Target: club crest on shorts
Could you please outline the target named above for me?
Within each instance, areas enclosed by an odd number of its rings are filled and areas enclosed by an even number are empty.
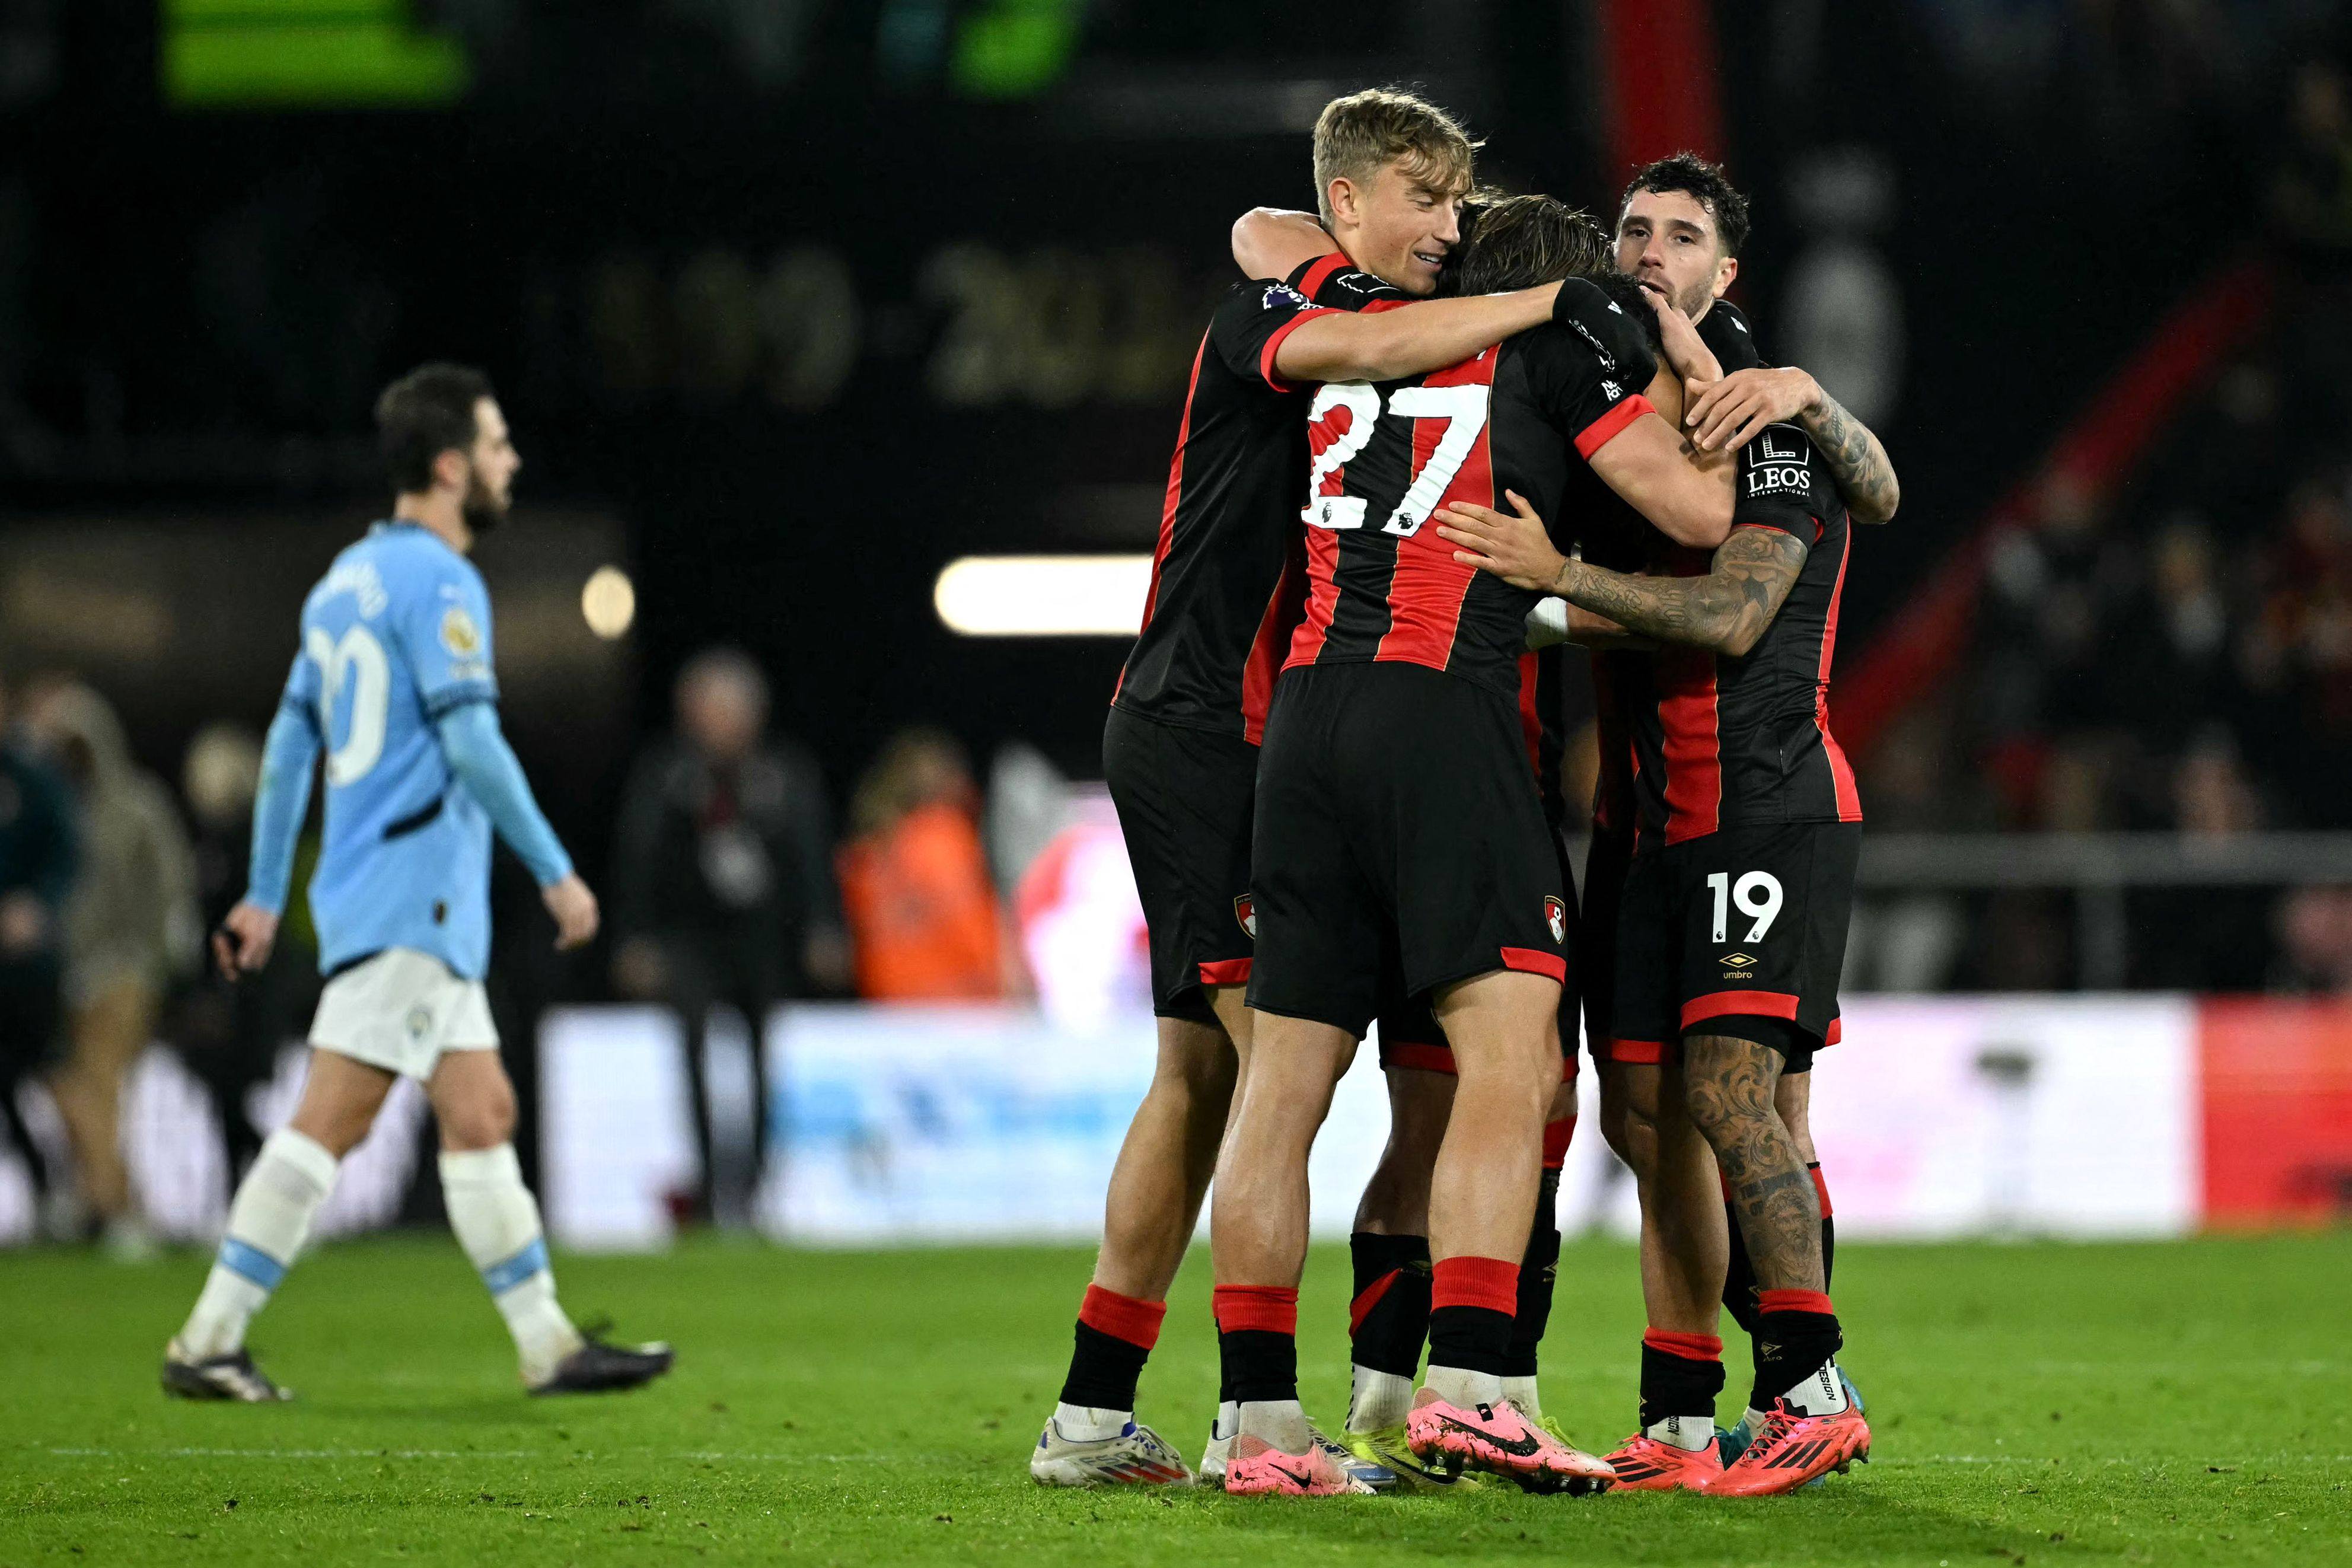
[[[1255,941],[1257,934],[1257,921],[1253,895],[1244,894],[1236,897],[1234,901],[1234,910],[1238,923],[1251,940]]]
[[[1544,902],[1546,921],[1555,942],[1564,942],[1567,935],[1568,919],[1566,906],[1562,899],[1556,896],[1546,896]]]

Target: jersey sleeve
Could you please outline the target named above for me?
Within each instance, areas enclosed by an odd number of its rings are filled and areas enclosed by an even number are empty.
[[[1372,274],[1352,267],[1342,253],[1334,252],[1299,267],[1286,281],[1316,306],[1353,310],[1393,308],[1412,301],[1411,296]]]
[[[1274,365],[1282,340],[1309,319],[1330,312],[1286,282],[1261,279],[1236,285],[1229,292],[1213,318],[1209,332],[1209,346],[1234,375],[1245,381],[1258,380],[1277,392],[1297,391],[1297,384],[1281,377]]]
[[[1779,528],[1811,546],[1818,535],[1817,521],[1826,515],[1835,488],[1827,468],[1802,431],[1789,424],[1769,425],[1740,450],[1733,525]]]
[[[1655,363],[1639,327],[1617,302],[1581,279],[1565,280],[1551,325],[1522,336],[1529,351],[1539,356],[1529,379],[1544,411],[1587,460],[1641,416],[1655,411],[1644,393],[1655,372]]]
[[[319,731],[322,672],[317,661],[302,651],[298,651],[293,659],[281,698],[280,708],[310,725],[314,731]]]
[[[397,597],[398,635],[426,716],[435,720],[468,702],[496,702],[498,694],[493,670],[491,616],[487,592],[478,574],[462,562],[455,560],[418,571]]]
[[[1726,374],[1766,364],[1749,322],[1741,310],[1727,300],[1717,300],[1697,322],[1697,332]]]

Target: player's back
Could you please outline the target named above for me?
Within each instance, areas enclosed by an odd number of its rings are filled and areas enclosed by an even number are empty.
[[[389,946],[434,952],[463,977],[478,978],[488,964],[489,824],[484,810],[454,779],[440,744],[436,721],[464,702],[495,700],[488,596],[478,574],[466,558],[420,525],[382,522],[341,552],[302,605],[300,650],[289,680],[285,700],[307,710],[325,750],[324,839],[310,893],[323,970],[331,972]]]
[[[1232,287],[1195,353],[1178,442],[1171,459],[1144,621],[1113,699],[1118,707],[1156,721],[1258,740],[1281,654],[1297,616],[1296,588],[1285,575],[1295,549],[1298,477],[1305,466],[1307,443],[1299,391],[1276,371],[1276,353],[1289,331],[1330,309],[1382,309],[1406,303],[1406,296],[1334,254],[1298,268],[1286,281],[1255,280]]]
[[[1561,514],[1571,469],[1650,407],[1643,395],[1653,369],[1637,328],[1615,303],[1580,280],[1570,281],[1591,298],[1573,321],[1549,321],[1446,369],[1400,383],[1326,385],[1309,410],[1308,598],[1288,665],[1401,660],[1448,671],[1494,690],[1518,695],[1525,616],[1539,595],[1460,563],[1431,519],[1456,500],[1504,509],[1507,489],[1526,498],[1560,542],[1575,536],[1580,520]]]

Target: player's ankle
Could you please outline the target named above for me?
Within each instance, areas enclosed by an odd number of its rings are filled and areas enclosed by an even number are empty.
[[[1075,1442],[1102,1441],[1120,1436],[1133,1421],[1133,1410],[1076,1405],[1066,1403],[1057,1403],[1053,1418],[1055,1428],[1065,1439]]]
[[[1373,1433],[1403,1425],[1410,1413],[1414,1389],[1412,1377],[1358,1364],[1351,1368],[1351,1394],[1346,1428],[1352,1433]]]

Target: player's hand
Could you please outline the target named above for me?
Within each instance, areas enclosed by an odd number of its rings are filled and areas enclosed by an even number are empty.
[[[234,983],[243,974],[259,972],[268,963],[279,924],[279,916],[248,900],[242,900],[229,911],[211,938],[214,959],[223,977]]]
[[[1505,491],[1517,514],[1509,517],[1490,508],[1468,502],[1451,503],[1436,514],[1439,536],[1456,545],[1454,560],[1490,572],[1520,588],[1550,593],[1567,560],[1552,544],[1542,520],[1517,491]]]
[[[576,872],[542,889],[542,901],[558,926],[557,951],[565,951],[584,946],[594,939],[600,921],[598,902],[583,879]]]
[[[1769,425],[1797,419],[1821,401],[1822,390],[1812,376],[1798,367],[1750,368],[1735,373],[1705,390],[1691,402],[1685,417],[1696,445],[1704,451],[1742,447]]]
[[[1692,396],[1724,379],[1720,363],[1699,334],[1695,323],[1659,292],[1646,289],[1643,291],[1659,322],[1668,364],[1685,381],[1686,393]]]

